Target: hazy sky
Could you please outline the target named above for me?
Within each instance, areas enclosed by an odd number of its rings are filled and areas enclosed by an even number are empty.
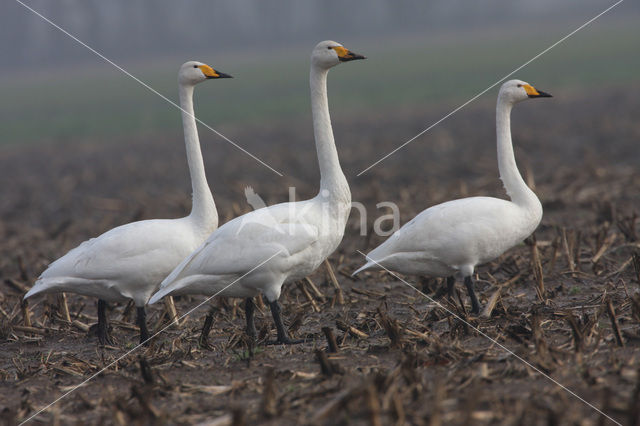
[[[330,38],[341,40],[353,37],[380,37],[410,33],[434,34],[478,27],[511,28],[515,25],[536,25],[587,14],[587,19],[616,1],[596,0],[484,0],[480,2],[448,0],[220,0],[20,0],[107,56],[119,59],[135,59],[207,49],[215,52],[275,45],[279,47]],[[49,66],[95,60],[90,53],[14,0],[4,0],[0,6],[0,70],[15,70],[34,65]],[[640,12],[640,3],[627,0],[624,5],[627,14]]]

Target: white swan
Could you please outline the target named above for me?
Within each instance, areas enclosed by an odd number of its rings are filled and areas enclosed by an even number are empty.
[[[97,237],[84,242],[51,264],[40,276],[24,298],[28,298],[41,293],[70,292],[99,298],[98,307],[98,336],[101,344],[111,343],[106,316],[106,303],[131,299],[135,302],[141,342],[147,342],[149,335],[146,325],[144,306],[159,284],[171,271],[181,261],[202,243],[211,232],[217,228],[218,214],[206,178],[193,108],[193,93],[195,85],[208,79],[232,77],[200,62],[190,61],[182,65],[178,73],[179,93],[187,156],[193,190],[192,211],[187,217],[176,219],[164,219],[140,221],[117,227]]]
[[[479,313],[479,304],[473,288],[472,275],[476,266],[491,261],[529,236],[537,227],[542,217],[542,206],[535,194],[527,187],[516,166],[511,138],[510,113],[514,104],[529,98],[550,97],[551,95],[537,90],[527,83],[519,80],[511,80],[503,84],[498,95],[496,119],[498,162],[500,177],[511,201],[488,197],[472,197],[450,201],[426,209],[396,232],[387,240],[368,254],[366,264],[354,272],[354,275],[366,269],[387,269],[407,274],[447,277],[448,292],[452,293],[455,281],[454,274],[459,273],[464,279],[472,304],[472,313]]]
[[[247,334],[255,339],[252,297],[262,293],[268,300],[277,329],[277,343],[295,343],[289,339],[282,322],[278,301],[283,283],[309,276],[336,248],[342,239],[350,208],[351,196],[348,184],[340,166],[329,115],[326,82],[329,69],[341,62],[365,58],[349,51],[334,41],[323,41],[315,47],[311,56],[310,84],[314,132],[321,177],[319,194],[310,200],[284,203],[256,210],[236,218],[216,230],[199,249],[181,263],[162,283],[160,290],[149,300],[151,305],[167,295],[194,294],[215,295],[246,298]]]

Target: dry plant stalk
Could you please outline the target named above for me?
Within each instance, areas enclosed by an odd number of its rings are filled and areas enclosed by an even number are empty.
[[[262,312],[264,312],[266,308],[261,294],[260,294],[256,297],[255,298],[255,303],[258,309]]]
[[[391,347],[398,348],[402,346],[402,329],[399,324],[398,321],[390,317],[385,313],[378,308],[378,313],[381,319],[381,322],[391,342],[390,345]]]
[[[541,262],[537,245],[537,241],[535,235],[532,235],[530,239],[531,255],[531,264],[535,279],[537,284],[536,291],[538,297],[543,303],[547,304],[546,291],[545,291],[543,270]]]
[[[381,409],[379,401],[377,389],[373,383],[370,383],[366,388],[366,397],[367,405],[369,410],[370,418],[370,424],[373,426],[382,426],[382,422],[380,413]]]
[[[339,320],[336,320],[336,325],[338,329],[344,332],[346,332],[350,334],[354,337],[361,338],[368,338],[369,336],[368,334],[354,327],[349,325],[345,322],[341,320],[337,319]]]
[[[234,406],[231,411],[232,411],[232,418],[231,425],[234,426],[245,426],[246,422],[245,421],[245,409],[242,407],[238,406]]]
[[[632,306],[632,316],[635,320],[636,322],[640,323],[640,294],[635,294],[629,298]]]
[[[629,425],[638,426],[640,423],[640,368],[637,374],[637,382],[632,394],[628,408],[628,415]]]
[[[330,401],[325,405],[318,410],[313,417],[310,423],[312,424],[316,424],[320,423],[324,420],[329,416],[333,414],[337,413],[340,408],[345,406],[355,395],[354,389],[349,388],[344,390],[339,393]]]
[[[304,286],[304,281],[298,281],[297,285],[299,289],[300,289],[312,306],[312,309],[316,312],[320,312],[321,310],[316,302],[313,297],[307,289],[305,285]]]
[[[153,419],[159,419],[162,413],[158,409],[153,406],[149,400],[150,394],[139,389],[138,386],[132,386],[131,390],[133,396],[137,399],[146,414]]]
[[[549,265],[548,272],[550,274],[554,271],[556,262],[557,260],[558,253],[558,249],[560,244],[560,239],[557,235],[553,240],[552,244],[553,252],[552,251],[551,261]]]
[[[46,334],[46,330],[30,326],[26,326],[14,325],[15,326],[11,326],[11,329],[15,331],[20,331],[26,333],[36,334],[40,335],[44,335]]]
[[[583,344],[583,335],[577,322],[573,314],[569,313],[566,318],[572,330],[572,334],[574,339],[574,349],[576,353],[581,352]]]
[[[339,348],[332,330],[330,327],[323,327],[322,330],[326,337],[328,344],[329,348],[328,352],[335,353],[339,352]]]
[[[574,237],[573,231],[568,231],[563,226],[562,231],[562,241],[569,268],[572,273],[576,272],[575,271],[574,257],[572,256],[573,250],[573,235]]]
[[[151,385],[155,382],[152,370],[147,360],[144,356],[140,356],[138,360],[139,360],[139,364],[140,370],[141,375],[145,384]]]
[[[269,367],[266,371],[264,378],[264,382],[262,399],[261,410],[264,416],[268,418],[274,418],[277,414],[277,402],[276,398],[275,377],[275,371],[273,367]]]
[[[634,252],[633,256],[634,270],[635,268],[636,278],[637,281],[640,285],[640,253],[638,252]]]
[[[582,230],[577,230],[573,236],[572,247],[573,259],[575,267],[579,272],[580,268],[580,256],[582,237]]]
[[[500,286],[491,296],[488,301],[480,316],[481,318],[485,318],[487,319],[491,317],[491,314],[497,303],[501,294],[502,286]]]
[[[214,309],[212,305],[205,319],[199,338],[199,346],[204,349],[211,349],[208,339],[208,337],[212,327],[214,318]]]
[[[32,325],[30,314],[27,301],[23,301],[21,304],[21,308],[25,327],[31,327]]]
[[[326,258],[324,262],[330,279],[336,291],[336,301],[339,305],[343,305],[345,303],[342,289],[328,260]]]
[[[433,408],[431,411],[430,426],[442,426],[443,408],[443,403],[445,399],[446,395],[446,390],[443,384],[441,379],[436,379],[434,387],[433,404]]]
[[[607,298],[606,307],[608,316],[609,316],[614,333],[618,346],[625,347],[624,342],[619,326],[615,311],[610,298]]]
[[[73,320],[71,323],[71,325],[75,327],[84,332],[88,332],[90,330],[90,326],[81,322],[78,320]]]
[[[331,377],[333,374],[333,369],[331,365],[325,352],[321,351],[323,350],[316,349],[315,352],[316,357],[321,368],[321,373],[327,377]]]
[[[618,228],[624,235],[627,241],[638,241],[638,236],[636,230],[635,224],[638,218],[637,214],[635,211],[630,217],[624,218],[617,218],[616,221]]]
[[[168,296],[163,299],[164,300],[165,308],[169,317],[170,321],[172,321],[173,322],[175,326],[179,326],[179,323],[178,316],[173,297],[172,296]]]
[[[610,234],[609,236],[605,238],[602,244],[592,258],[591,261],[593,264],[597,264],[600,259],[615,241],[617,237],[617,234]]]
[[[610,279],[610,278],[619,274],[622,272],[633,262],[634,258],[635,257],[631,256],[626,261],[621,264],[619,268],[615,270],[604,276],[604,279]]]
[[[402,403],[402,399],[400,394],[397,390],[393,395],[392,399],[394,412],[396,417],[396,425],[403,426],[406,422],[406,415],[404,407]]]
[[[307,277],[303,280],[308,284],[315,296],[323,302],[327,299],[326,298],[323,293],[319,290],[313,281],[308,277]]]
[[[29,289],[29,288],[17,280],[16,280],[12,278],[9,278],[5,279],[5,284],[7,284],[12,287],[17,291],[21,293],[27,293]]]
[[[66,293],[63,292],[59,294],[58,299],[58,308],[62,317],[69,323],[72,323],[68,307]]]
[[[537,313],[533,313],[530,320],[533,338],[537,353],[542,367],[548,370],[550,369],[551,359],[548,345],[545,339],[543,331],[541,327],[541,321],[539,316]]]

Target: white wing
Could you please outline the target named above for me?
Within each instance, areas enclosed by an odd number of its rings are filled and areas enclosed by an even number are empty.
[[[523,219],[522,211],[513,203],[505,200],[488,197],[472,197],[447,202],[426,209],[405,225],[382,244],[368,254],[368,262],[356,272],[372,267],[379,263],[384,266],[388,265],[402,272],[404,262],[407,273],[414,273],[415,262],[429,263],[422,268],[432,268],[445,275],[450,272],[450,267],[479,264],[491,260],[526,237],[534,229],[524,229],[521,223]]]
[[[197,242],[187,226],[183,224],[181,219],[175,220],[150,220],[131,223],[113,229],[97,237],[84,242],[51,264],[41,275],[25,297],[48,291],[72,291],[81,294],[98,295],[102,290],[107,297],[112,293],[132,298],[147,297],[158,286],[160,281],[196,246]]]
[[[257,268],[270,271],[270,276],[286,276],[297,263],[304,260],[304,253],[319,240],[319,227],[307,222],[303,214],[293,213],[289,202],[251,212],[234,219],[216,230],[203,245],[181,262],[161,284],[161,290],[152,297],[149,303],[154,303],[164,296],[183,286],[185,277],[194,276],[224,277],[226,281],[237,279]],[[303,209],[297,209],[297,213],[304,213]],[[301,202],[299,207],[303,207],[305,202]],[[275,221],[278,226],[271,225]],[[268,262],[259,267],[264,261]]]

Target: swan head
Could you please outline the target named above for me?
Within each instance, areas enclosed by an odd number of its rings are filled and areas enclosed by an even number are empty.
[[[361,59],[366,59],[366,57],[350,51],[339,43],[332,41],[322,41],[316,45],[312,52],[311,58],[312,64],[321,68],[326,69],[332,68],[342,62]]]
[[[180,84],[194,85],[199,83],[208,79],[227,78],[232,78],[232,76],[218,71],[206,64],[196,61],[188,61],[181,66],[178,75],[178,80]]]
[[[551,97],[553,96],[543,91],[538,90],[528,83],[520,80],[509,80],[502,85],[499,94],[499,98],[509,101],[512,103],[517,103],[530,98]]]

